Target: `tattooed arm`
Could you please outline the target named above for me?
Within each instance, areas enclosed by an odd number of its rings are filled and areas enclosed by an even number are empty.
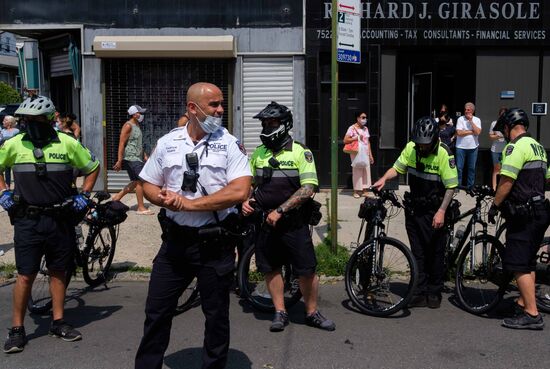
[[[284,213],[285,213],[300,206],[310,199],[314,193],[316,187],[310,184],[305,184],[294,193],[288,200],[283,203],[280,207]],[[277,221],[284,215],[276,211],[278,210],[272,210],[266,219],[266,221],[269,225],[274,226],[276,225]]]

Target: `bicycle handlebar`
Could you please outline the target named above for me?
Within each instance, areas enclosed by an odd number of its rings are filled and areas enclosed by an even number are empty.
[[[469,196],[483,199],[486,197],[494,197],[495,193],[495,191],[490,187],[486,185],[476,185],[472,187],[471,188],[463,186],[457,186],[457,189],[465,191]]]
[[[388,201],[394,206],[401,208],[402,206],[393,190],[377,190],[376,188],[372,187],[371,186],[371,191],[383,201]]]

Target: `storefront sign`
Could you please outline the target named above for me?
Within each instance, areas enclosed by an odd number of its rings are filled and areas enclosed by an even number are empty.
[[[492,0],[479,0],[477,1],[426,1],[422,2],[410,1],[361,1],[361,19],[362,25],[361,38],[363,43],[382,43],[386,45],[440,45],[550,45],[550,3],[539,0],[507,1],[503,2]],[[332,37],[330,30],[332,3],[325,1],[315,6],[313,1],[308,1],[307,13],[308,41],[328,39]]]
[[[338,3],[337,38],[337,61],[341,62],[361,64],[361,14],[362,6],[360,0],[339,0]]]

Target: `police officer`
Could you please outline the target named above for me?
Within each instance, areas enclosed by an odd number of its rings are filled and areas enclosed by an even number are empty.
[[[136,354],[135,367],[139,369],[162,368],[164,353],[169,343],[172,318],[180,295],[193,279],[197,276],[202,308],[206,319],[202,364],[202,368],[223,368],[226,364],[229,345],[229,291],[233,278],[236,238],[234,233],[226,233],[231,221],[238,215],[234,205],[247,200],[251,184],[251,176],[247,155],[238,140],[222,127],[223,97],[221,90],[213,84],[201,82],[192,85],[187,92],[187,109],[190,119],[186,126],[176,128],[158,140],[156,147],[139,176],[144,180],[144,194],[149,201],[164,208],[159,214],[163,242],[153,264],[145,311],[146,315],[143,338]]]
[[[9,213],[11,222],[14,226],[14,249],[18,276],[14,287],[12,325],[3,351],[9,353],[22,352],[27,341],[23,324],[27,303],[33,282],[39,269],[41,259],[44,253],[50,278],[50,288],[52,299],[53,320],[49,330],[50,335],[60,337],[67,342],[81,339],[81,333],[64,321],[65,272],[72,261],[75,244],[75,229],[72,220],[86,211],[89,197],[98,175],[99,163],[90,152],[71,136],[54,130],[50,123],[54,116],[55,108],[51,100],[42,96],[34,96],[25,100],[16,112],[26,124],[26,133],[22,133],[5,142],[0,148],[0,173],[7,167],[12,167],[15,180],[15,188],[13,193],[7,189],[3,176],[0,174],[0,205]],[[80,170],[85,176],[81,194],[76,194],[73,185],[73,168]],[[60,205],[71,196],[73,201],[69,208]]]
[[[413,253],[416,260],[419,272],[419,279],[416,292],[408,306],[412,307],[421,307],[440,308],[441,294],[443,288],[445,235],[444,227],[445,215],[454,193],[454,189],[458,184],[458,176],[454,157],[448,147],[439,141],[439,126],[432,117],[424,117],[416,121],[412,133],[412,140],[406,146],[395,163],[373,186],[379,190],[384,186],[386,181],[395,177],[399,174],[409,173],[410,194],[405,193],[406,213],[406,228]]]
[[[261,119],[263,128],[260,137],[263,144],[254,151],[251,160],[251,167],[254,175],[255,187],[252,198],[243,204],[242,209],[244,215],[253,214],[255,206],[266,212],[265,226],[260,229],[257,236],[255,253],[258,270],[265,273],[267,287],[271,295],[276,312],[270,327],[271,332],[282,331],[289,322],[284,302],[284,285],[281,273],[287,254],[293,267],[293,271],[299,278],[300,289],[303,295],[306,309],[306,324],[315,327],[331,331],[335,329],[334,322],[324,317],[317,309],[318,286],[319,282],[315,272],[317,264],[308,223],[309,214],[305,206],[311,202],[318,183],[313,156],[308,148],[292,139],[289,132],[293,125],[292,115],[288,107],[272,102],[253,118]]]
[[[493,130],[502,132],[504,136],[509,142],[504,148],[499,182],[493,203],[488,214],[489,221],[495,224],[495,217],[499,210],[505,218],[507,226],[506,235],[506,246],[503,258],[503,265],[506,270],[514,273],[520,293],[515,316],[503,320],[502,325],[509,328],[522,329],[542,329],[544,325],[542,316],[538,313],[535,297],[535,277],[536,255],[550,221],[548,200],[545,200],[544,188],[546,180],[550,179],[550,172],[547,165],[547,157],[544,147],[531,137],[527,131],[529,124],[528,115],[521,109],[513,108],[506,111],[498,120]]]

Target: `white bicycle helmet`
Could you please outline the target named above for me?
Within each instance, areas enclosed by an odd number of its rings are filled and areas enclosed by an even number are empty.
[[[54,119],[56,109],[52,101],[48,98],[44,96],[34,96],[26,99],[21,103],[19,107],[15,112],[15,114],[22,115],[31,115],[33,116],[42,115],[46,116],[50,121]]]

